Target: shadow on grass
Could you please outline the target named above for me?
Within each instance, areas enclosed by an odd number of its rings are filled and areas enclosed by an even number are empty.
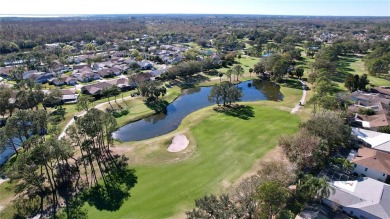
[[[147,107],[153,110],[157,113],[163,112],[161,113],[166,113],[167,109],[167,107],[169,104],[167,101],[160,99],[156,100],[147,100],[145,103]]]
[[[254,112],[253,107],[244,105],[233,104],[235,105],[220,106],[214,107],[214,111],[218,112],[223,113],[226,115],[240,118],[241,119],[248,120],[252,117],[254,117]]]
[[[97,184],[90,188],[85,192],[83,196],[83,200],[88,202],[92,206],[96,207],[96,209],[100,210],[115,211],[119,209],[122,205],[130,196],[130,189],[134,187],[137,182],[137,177],[134,169],[129,169],[124,156],[115,155],[113,159],[116,159],[116,168],[113,168],[109,173],[104,183]]]
[[[301,82],[295,79],[289,78],[285,78],[281,84],[283,86],[295,89],[299,89],[302,90],[302,86]]]

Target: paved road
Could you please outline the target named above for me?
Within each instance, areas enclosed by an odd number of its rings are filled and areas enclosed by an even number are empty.
[[[306,93],[307,93],[305,86],[306,88],[306,84],[301,80],[299,80],[301,83],[302,84],[302,88],[303,92],[302,97],[299,103],[297,103],[297,104],[291,111],[291,113],[295,113],[299,111],[297,110],[301,109],[299,108],[304,105],[306,97]]]

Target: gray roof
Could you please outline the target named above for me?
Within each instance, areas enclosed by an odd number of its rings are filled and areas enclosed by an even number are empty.
[[[334,181],[331,185],[335,188],[335,192],[330,194],[330,195],[327,199],[338,204],[348,208],[352,208],[359,209],[379,218],[390,218],[390,185],[381,182],[370,178],[365,177],[354,181]]]

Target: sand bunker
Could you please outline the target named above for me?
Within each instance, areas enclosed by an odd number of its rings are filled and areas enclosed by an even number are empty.
[[[173,139],[172,142],[167,149],[170,152],[178,152],[183,150],[188,146],[189,142],[189,141],[185,135],[179,134],[180,135],[176,135]]]

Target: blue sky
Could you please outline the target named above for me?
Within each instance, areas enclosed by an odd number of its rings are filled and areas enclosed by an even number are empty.
[[[157,14],[183,13],[190,14],[254,14],[277,15],[318,15],[322,16],[326,15],[337,16],[390,16],[390,0],[0,0],[0,15],[9,14]]]

